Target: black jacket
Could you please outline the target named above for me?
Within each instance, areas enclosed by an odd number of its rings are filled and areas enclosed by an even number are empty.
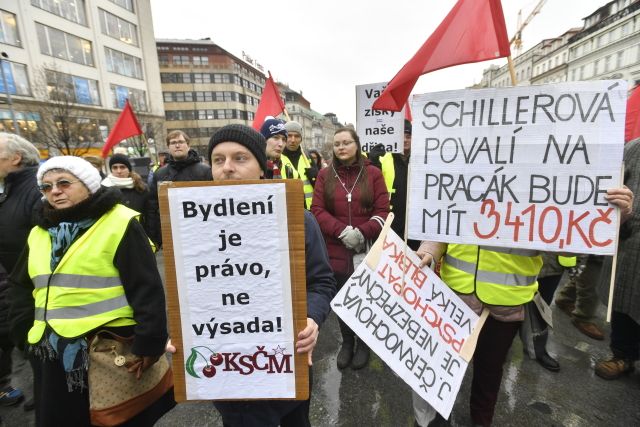
[[[5,191],[0,196],[0,264],[10,273],[25,245],[29,232],[33,226],[32,215],[35,207],[40,205],[42,196],[37,188],[37,182],[36,177],[37,167],[28,167],[9,173],[5,179]]]
[[[149,233],[149,237],[160,247],[162,243],[161,228],[158,201],[158,183],[165,181],[210,181],[213,179],[210,167],[200,162],[200,159],[196,151],[191,149],[189,150],[187,158],[183,160],[176,160],[171,157],[166,165],[156,171],[153,176],[150,187],[150,204],[151,208],[147,220],[147,228]]]
[[[134,336],[133,353],[142,356],[155,356],[164,353],[168,333],[167,333],[164,289],[157,267],[155,257],[141,224],[132,218],[117,250],[112,263],[118,269],[128,303],[133,309],[136,325],[116,328],[110,328],[120,336]],[[11,324],[11,338],[17,346],[22,347],[26,341],[28,331],[33,324],[35,303],[32,294],[34,287],[28,273],[29,248],[25,247],[9,279],[11,286],[10,292],[11,302],[10,318]],[[46,202],[36,216],[37,225],[46,229],[62,221],[71,221],[87,218],[99,218],[119,202],[119,194],[115,188],[103,188],[88,199],[71,208],[56,212]]]

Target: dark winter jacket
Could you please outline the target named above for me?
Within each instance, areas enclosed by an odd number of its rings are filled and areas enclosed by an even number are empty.
[[[373,195],[373,208],[368,212],[361,208],[359,187],[356,185],[352,194],[352,201],[350,205],[347,201],[347,193],[338,180],[335,185],[333,209],[329,209],[325,204],[324,193],[326,179],[329,173],[334,173],[334,168],[330,166],[321,170],[318,175],[314,192],[311,211],[315,216],[322,231],[327,247],[332,268],[336,274],[347,275],[353,273],[353,251],[346,248],[338,237],[348,224],[359,229],[367,241],[373,242],[378,236],[381,230],[381,224],[372,217],[377,216],[385,220],[389,211],[389,197],[381,171],[365,159],[365,164],[368,174],[369,186]],[[336,164],[336,172],[347,189],[351,189],[354,184],[360,169],[358,165],[345,166]]]
[[[142,226],[136,219],[132,219],[117,249],[113,263],[118,270],[128,303],[133,309],[136,325],[114,328],[109,328],[121,336],[134,336],[133,353],[142,356],[155,356],[163,353],[167,339],[165,300],[162,282],[157,267],[155,257]],[[34,286],[28,273],[29,248],[25,247],[10,277],[11,288],[10,293],[12,303],[10,312],[11,326],[11,337],[15,344],[22,347],[26,341],[28,332],[33,324],[35,303],[32,293]],[[45,203],[36,216],[37,226],[47,229],[63,221],[76,221],[87,218],[99,218],[113,208],[119,201],[119,192],[112,188],[103,188],[88,199],[68,209],[55,210]]]
[[[113,185],[110,180],[109,176],[102,181],[103,186],[115,188],[120,191],[120,198],[122,204],[140,213],[141,215],[139,220],[147,234],[150,235],[151,231],[152,231],[149,226],[149,215],[153,208],[151,202],[150,190],[146,186],[142,192],[134,188],[129,188]]]
[[[161,227],[158,203],[158,183],[165,181],[212,181],[211,168],[201,162],[196,150],[189,150],[187,158],[183,160],[176,160],[171,157],[166,165],[154,172],[153,179],[149,188],[150,192],[151,209],[148,218],[148,223],[149,237],[160,246],[162,245]]]
[[[40,204],[42,196],[37,187],[36,174],[38,167],[28,167],[9,173],[5,179],[5,191],[0,196],[0,264],[10,273],[25,245],[29,232],[34,224],[32,219],[34,208]]]

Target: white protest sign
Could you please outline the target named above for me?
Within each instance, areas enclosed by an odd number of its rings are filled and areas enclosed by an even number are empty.
[[[292,398],[296,396],[294,354],[294,329],[293,324],[287,212],[285,183],[272,184],[188,187],[168,188],[168,197],[180,314],[183,354],[187,400],[273,398]]]
[[[605,201],[606,189],[620,187],[627,86],[624,81],[595,81],[493,89],[448,91],[414,96],[412,106],[414,114],[411,165],[409,238],[445,242],[610,255],[615,252],[618,210]]]
[[[381,94],[388,83],[377,83],[373,84],[361,85],[356,86],[356,104],[357,114],[356,118],[357,128],[357,133],[361,141],[362,151],[369,152],[372,148],[378,144],[384,144],[386,152],[402,153],[404,141],[404,108],[401,112],[397,112],[378,110],[373,110],[372,106],[375,101]]]
[[[393,231],[389,230],[382,243],[380,256],[374,269],[362,262],[332,301],[332,309],[377,355],[415,391],[447,419],[454,403],[468,364],[459,353],[478,321],[478,316],[429,268],[419,269],[419,258],[404,243]]]

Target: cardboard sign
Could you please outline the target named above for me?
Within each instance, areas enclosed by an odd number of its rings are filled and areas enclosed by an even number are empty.
[[[375,101],[381,94],[388,83],[374,83],[376,84],[360,85],[356,86],[356,104],[357,114],[356,118],[357,128],[357,133],[361,141],[362,151],[369,152],[372,148],[378,144],[384,144],[386,152],[403,153],[404,135],[404,108],[401,112],[397,112],[378,110],[373,110],[372,106]]]
[[[477,328],[478,316],[429,268],[419,269],[419,257],[390,229],[385,236],[381,236],[365,260],[359,265],[332,302],[333,311],[397,374],[415,391],[442,415],[448,418],[460,387],[468,363],[460,354],[467,340]]]
[[[306,326],[306,304],[303,205],[299,203],[302,183],[297,180],[272,180],[268,181],[245,181],[166,183],[160,186],[160,196],[171,338],[178,348],[173,360],[176,400],[275,399],[306,399],[308,395],[308,372],[305,355],[296,354],[294,344],[296,334]]]
[[[412,103],[413,121],[410,198],[412,205],[409,216],[409,237],[443,242],[612,255],[616,249],[618,209],[605,200],[606,189],[621,187],[620,167],[622,160],[627,86],[625,81],[593,81],[534,86],[441,92],[415,96]]]

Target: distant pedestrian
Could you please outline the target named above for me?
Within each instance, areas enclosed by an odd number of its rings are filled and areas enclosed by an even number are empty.
[[[595,373],[603,379],[615,379],[634,370],[634,363],[640,359],[640,220],[640,198],[636,197],[629,209],[622,210],[623,219],[628,218],[622,225],[620,232],[611,322],[610,348],[612,353],[611,357],[598,361],[595,366]],[[624,152],[625,174],[625,183],[636,195],[640,193],[640,139],[636,139],[626,144]],[[598,290],[602,301],[608,304],[609,288],[609,282],[612,265],[612,258],[606,257]]]
[[[355,269],[353,258],[355,254],[364,253],[367,249],[367,244],[376,240],[389,213],[389,196],[380,170],[361,154],[360,138],[352,128],[340,128],[334,133],[333,156],[330,166],[320,171],[315,186],[311,210],[317,219],[326,242],[332,267],[339,289],[344,285]],[[370,350],[364,341],[359,339],[356,346],[356,335],[343,321],[339,319],[342,342],[337,358],[337,365],[340,370],[350,366],[354,369],[362,369],[368,364]]]
[[[211,169],[206,165],[202,163],[197,152],[190,148],[190,138],[186,133],[180,130],[175,130],[168,133],[166,140],[170,155],[167,165],[163,166],[155,172],[150,186],[151,200],[152,207],[148,219],[148,226],[150,233],[150,237],[160,248],[162,244],[161,225],[158,204],[158,184],[164,181],[211,181]]]
[[[140,175],[132,170],[132,166],[128,157],[121,154],[115,154],[109,160],[109,164],[110,174],[100,183],[106,187],[114,187],[121,191],[122,199],[121,203],[130,208],[140,213],[140,221],[148,235],[151,232],[148,218],[152,209],[149,190]]]

